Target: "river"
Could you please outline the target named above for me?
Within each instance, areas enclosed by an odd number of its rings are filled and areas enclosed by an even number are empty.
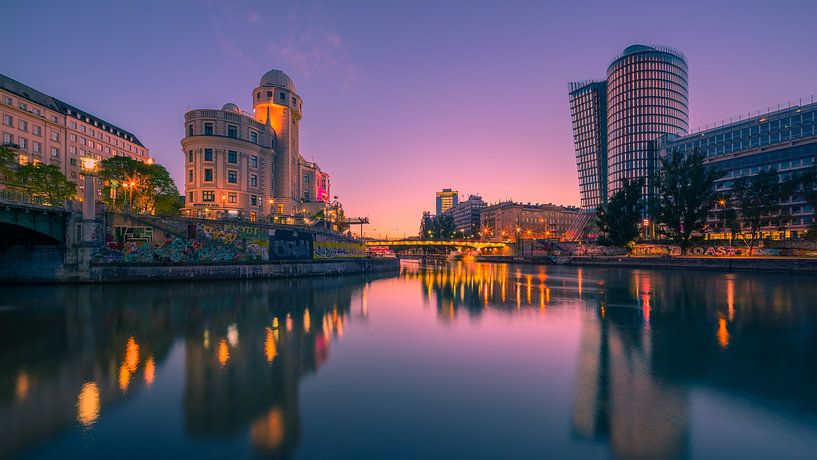
[[[0,286],[0,458],[230,458],[355,459],[658,458],[813,458],[817,448],[817,280],[815,276],[691,271],[661,271],[472,263],[425,265],[404,260],[399,275],[380,278],[348,277],[254,281],[184,282],[81,285]]]

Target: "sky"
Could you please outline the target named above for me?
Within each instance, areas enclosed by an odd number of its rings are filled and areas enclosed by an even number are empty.
[[[690,68],[690,126],[695,127],[817,93],[817,4],[814,0],[754,1],[557,1],[300,1],[108,0],[104,1],[18,1],[4,5],[2,62],[0,72],[133,132],[171,172],[183,193],[183,115],[189,108],[218,108],[230,101],[251,112],[251,93],[265,72],[276,67],[291,76],[305,104],[301,130],[301,155],[317,162],[332,176],[332,194],[338,196],[349,216],[369,216],[368,235],[401,237],[416,234],[422,211],[434,209],[435,191],[452,187],[462,195],[479,194],[490,203],[502,200],[578,205],[579,197],[567,91],[569,81],[604,78],[609,61],[632,43],[662,44],[684,52]]]

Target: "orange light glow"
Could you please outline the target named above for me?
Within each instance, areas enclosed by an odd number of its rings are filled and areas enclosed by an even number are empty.
[[[254,446],[263,451],[275,451],[283,444],[285,437],[285,427],[283,414],[280,408],[274,406],[267,414],[257,419],[251,424],[250,431],[250,436]]]
[[[147,386],[151,386],[155,380],[155,365],[154,358],[150,355],[145,362],[144,375],[144,380]]]
[[[311,322],[309,311],[308,308],[304,310],[303,322],[303,326],[304,332],[310,332]]]
[[[277,346],[275,337],[272,328],[266,328],[266,335],[264,345],[264,350],[266,359],[268,363],[272,363],[277,355]]]
[[[26,399],[28,395],[30,388],[30,380],[28,374],[24,371],[20,371],[16,379],[15,390],[15,394],[17,401],[21,401]]]
[[[727,348],[729,344],[730,340],[730,334],[728,330],[726,318],[720,317],[718,321],[718,327],[717,336],[718,342],[723,349]]]
[[[128,390],[131,374],[124,362],[119,369],[118,381],[120,390],[124,393]]]
[[[126,365],[129,372],[134,373],[137,369],[139,362],[139,346],[132,335],[128,340],[126,345],[125,354],[124,364]]]
[[[218,343],[217,352],[217,358],[222,367],[226,365],[230,358],[229,347],[226,339],[222,338]]]
[[[93,382],[86,382],[82,387],[77,400],[77,421],[84,426],[90,426],[98,419],[100,410],[100,396],[98,386]]]

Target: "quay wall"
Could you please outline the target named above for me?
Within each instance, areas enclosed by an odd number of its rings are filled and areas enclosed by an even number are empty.
[[[758,257],[635,257],[622,256],[624,257],[573,257],[565,265],[639,268],[652,269],[691,269],[725,271],[759,271],[809,273],[817,275],[817,259],[812,258]]]

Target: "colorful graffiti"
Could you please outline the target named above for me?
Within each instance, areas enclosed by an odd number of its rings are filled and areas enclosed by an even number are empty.
[[[269,244],[269,230],[259,227],[229,224],[213,224],[205,223],[197,226],[198,230],[197,237],[201,240],[214,240],[235,248],[241,253],[246,254],[253,260],[266,260]]]
[[[364,245],[355,242],[335,241],[316,241],[314,244],[314,258],[319,259],[343,258],[358,257],[366,257],[366,249]]]
[[[681,256],[681,249],[679,246],[671,245],[637,245],[632,249],[632,254],[636,256]]]

